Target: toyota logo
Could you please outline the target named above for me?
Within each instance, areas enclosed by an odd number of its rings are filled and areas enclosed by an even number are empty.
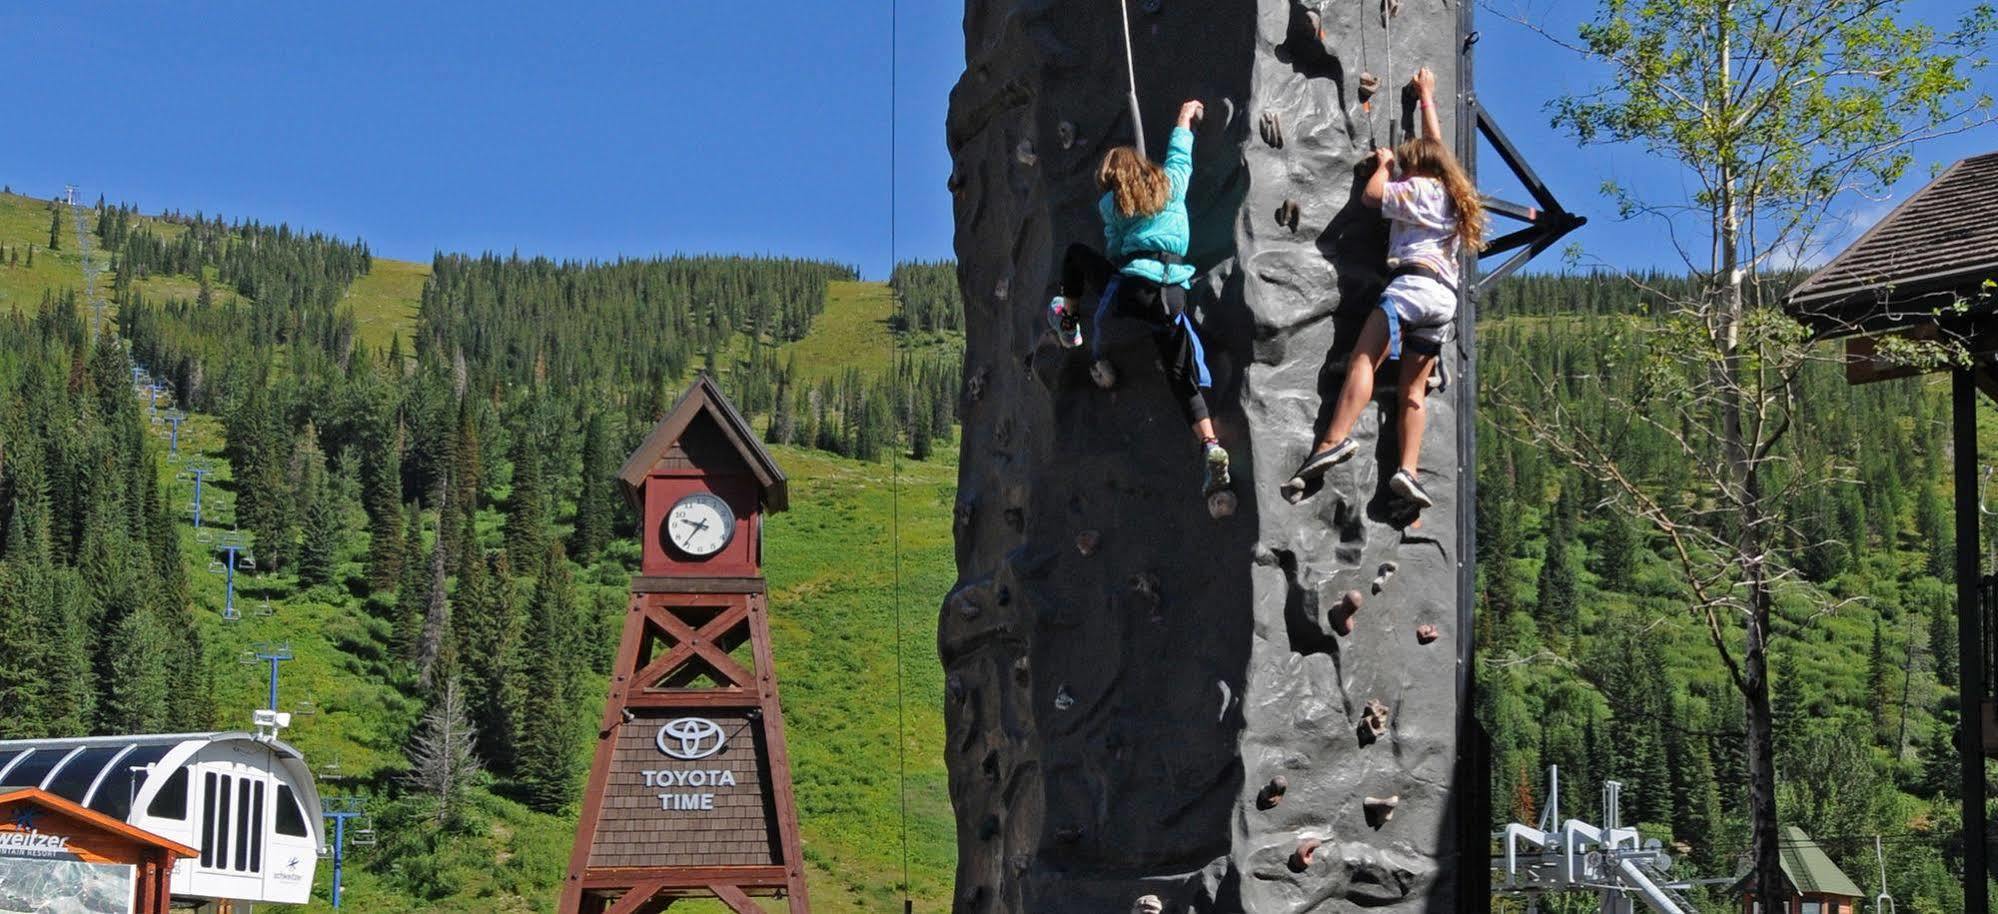
[[[720,726],[711,720],[696,718],[680,718],[668,722],[659,730],[655,740],[659,751],[670,757],[691,761],[704,759],[719,753],[727,740]]]

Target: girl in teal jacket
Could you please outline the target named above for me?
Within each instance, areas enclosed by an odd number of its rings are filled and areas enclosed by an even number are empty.
[[[1079,305],[1091,286],[1103,289],[1095,309],[1096,343],[1092,375],[1101,387],[1114,386],[1116,372],[1101,350],[1102,328],[1111,315],[1141,320],[1150,326],[1173,393],[1202,448],[1206,470],[1202,491],[1211,496],[1229,487],[1229,457],[1217,440],[1202,390],[1213,386],[1200,340],[1185,310],[1186,293],[1196,270],[1185,261],[1191,234],[1185,198],[1192,173],[1193,125],[1203,114],[1203,106],[1196,100],[1183,104],[1162,165],[1149,161],[1131,145],[1110,149],[1098,171],[1098,185],[1104,192],[1098,206],[1106,234],[1103,254],[1077,242],[1065,254],[1059,291],[1048,307],[1048,320],[1059,343],[1067,349],[1082,345]]]

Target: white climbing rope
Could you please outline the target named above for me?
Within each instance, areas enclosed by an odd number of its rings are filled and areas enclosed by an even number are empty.
[[[1125,57],[1127,68],[1128,101],[1133,122],[1134,144],[1140,156],[1147,157],[1145,139],[1135,74],[1134,54],[1130,28],[1130,19],[1128,11],[1128,0],[1117,0],[1120,10]]]

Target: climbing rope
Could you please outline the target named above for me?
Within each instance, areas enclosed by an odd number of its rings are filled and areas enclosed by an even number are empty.
[[[913,903],[910,870],[906,701],[902,599],[902,542],[900,522],[901,454],[897,444],[891,458],[891,535],[893,539],[893,599],[895,620],[896,692],[898,781],[903,908],[905,914],[913,914]],[[890,0],[890,34],[889,225],[890,259],[892,268],[898,244],[897,232],[896,185],[897,160],[894,125],[898,123],[898,42],[899,12],[897,0]],[[894,357],[892,341],[890,357]]]
[[[1367,118],[1370,145],[1374,148],[1381,148],[1378,112],[1372,98],[1394,86],[1392,21],[1398,10],[1399,0],[1379,0],[1385,45],[1385,69],[1382,75],[1371,73],[1364,13],[1365,6],[1373,0],[1361,0],[1363,11],[1360,23],[1362,70],[1358,89],[1363,95],[1362,106]],[[1396,113],[1390,105],[1381,105],[1389,111],[1388,139],[1390,148],[1394,144]]]
[[[1134,144],[1140,156],[1147,157],[1145,139],[1135,74],[1134,54],[1131,34],[1127,0],[1117,0],[1121,18],[1125,60],[1127,67],[1128,100],[1132,117],[1135,140]]]

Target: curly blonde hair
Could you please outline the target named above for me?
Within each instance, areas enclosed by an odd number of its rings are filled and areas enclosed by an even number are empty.
[[[1145,157],[1132,146],[1118,146],[1107,153],[1097,173],[1097,183],[1102,191],[1113,195],[1117,213],[1126,218],[1156,214],[1165,208],[1170,195],[1170,181],[1163,168]]]
[[[1481,196],[1448,148],[1435,138],[1427,136],[1417,136],[1404,141],[1394,152],[1404,177],[1428,177],[1442,182],[1455,211],[1456,223],[1456,238],[1460,246],[1471,251],[1482,251],[1487,224]]]

